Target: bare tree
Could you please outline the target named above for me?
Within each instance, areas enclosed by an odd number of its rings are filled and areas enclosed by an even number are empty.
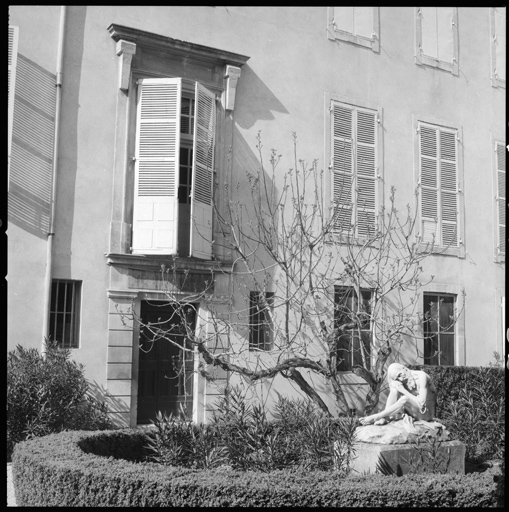
[[[258,135],[259,169],[255,172],[247,171],[244,184],[224,184],[225,202],[215,208],[215,219],[221,235],[214,241],[232,254],[234,261],[231,295],[227,308],[216,308],[207,289],[189,294],[183,302],[181,295],[168,290],[166,296],[169,304],[182,311],[195,303],[207,304],[209,321],[214,325],[207,337],[202,330],[189,329],[190,323],[182,322],[187,342],[184,351],[197,351],[205,364],[242,375],[250,382],[282,376],[291,380],[322,409],[331,414],[325,402],[301,371],[305,369],[319,375],[329,383],[339,409],[348,413],[348,404],[341,381],[341,371],[350,370],[367,382],[365,413],[370,413],[378,404],[386,361],[394,350],[419,338],[417,324],[426,319],[418,318],[418,291],[424,285],[422,262],[434,249],[433,242],[423,245],[416,236],[416,215],[408,205],[402,213],[395,206],[395,189],[391,188],[388,201],[368,223],[362,203],[357,205],[357,218],[353,219],[347,201],[330,202],[330,174],[319,169],[316,161],[309,164],[297,158],[297,140],[294,134],[293,168],[280,172],[280,156],[272,149],[267,166],[264,161],[261,140]],[[142,326],[154,336],[166,337],[170,329],[164,321]],[[163,277],[176,279],[177,264],[161,268]],[[271,350],[271,363],[251,357],[257,351]],[[220,271],[211,269],[210,286]],[[248,200],[238,192],[244,189],[249,188]],[[200,364],[201,371],[206,375],[205,366]],[[179,316],[185,320],[187,313]]]

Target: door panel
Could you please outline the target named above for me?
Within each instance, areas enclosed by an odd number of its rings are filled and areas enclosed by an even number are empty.
[[[155,419],[157,412],[178,414],[182,403],[188,417],[192,415],[193,354],[185,351],[185,365],[183,364],[184,358],[184,351],[175,344],[182,346],[186,341],[181,324],[181,319],[174,307],[167,305],[161,306],[162,302],[148,301],[143,301],[141,305],[141,319],[143,324],[164,322],[165,335],[168,339],[156,336],[145,327],[140,330],[140,341],[138,387],[138,407],[137,424],[146,424]],[[194,308],[189,308],[185,319],[193,330],[195,322],[195,313]]]

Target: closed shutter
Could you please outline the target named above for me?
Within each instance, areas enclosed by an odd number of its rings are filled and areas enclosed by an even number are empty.
[[[357,113],[356,134],[357,132],[356,145],[356,183],[357,234],[364,237],[371,236],[375,228],[376,210],[376,173],[377,169],[376,160],[376,113],[366,111],[358,109]]]
[[[337,29],[355,35],[359,35],[371,39],[373,36],[373,7],[334,7],[334,23]]]
[[[496,142],[497,183],[497,200],[498,222],[498,254],[505,254],[506,230],[506,194],[505,190],[506,184],[506,154],[504,145]]]
[[[458,206],[457,183],[457,162],[456,139],[456,133],[440,129],[440,178],[441,200],[441,244],[444,246],[452,246],[454,247],[458,245]]]
[[[215,94],[196,82],[195,109],[195,123],[193,147],[193,168],[192,173],[193,179],[191,197],[191,220],[190,255],[202,259],[212,259],[212,213],[214,150],[215,128]]]
[[[454,55],[454,37],[453,30],[454,8],[448,7],[420,7],[421,39],[421,50],[424,55],[442,61],[452,63]]]
[[[139,79],[137,114],[135,180],[133,219],[133,233],[132,252],[140,254],[177,254],[177,248],[179,159],[180,130],[181,79]]]
[[[421,38],[421,50],[424,55],[438,59],[438,38],[437,15],[437,7],[420,7]]]
[[[353,223],[353,202],[352,193],[354,177],[353,140],[353,135],[354,109],[335,104],[333,105],[332,126],[332,152],[333,188],[334,230],[344,232],[350,231]]]
[[[495,42],[494,40],[495,50],[495,69],[497,77],[501,80],[506,80],[506,8],[494,8]]]
[[[455,131],[420,124],[419,130],[420,150],[421,225],[423,243],[430,243],[434,241],[435,245],[456,247],[458,243],[458,206],[457,145]]]
[[[17,64],[18,42],[18,27],[9,26],[8,29],[8,163],[10,167],[11,145],[12,141],[13,121],[15,86],[16,68]]]
[[[420,157],[421,227],[422,231],[421,235],[423,243],[439,243],[437,236],[438,214],[438,144],[437,142],[438,130],[427,126],[422,125],[419,127]]]

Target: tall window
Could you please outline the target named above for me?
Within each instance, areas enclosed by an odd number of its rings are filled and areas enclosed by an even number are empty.
[[[262,292],[250,291],[250,297],[249,320],[249,350],[255,350],[268,351],[273,349],[273,334],[274,328],[272,320],[272,313],[274,305],[274,292],[266,292],[262,296]]]
[[[378,141],[377,130],[378,113],[375,111],[338,102],[333,100],[330,107],[331,113],[331,154],[333,205],[334,209],[334,227],[337,232],[347,233],[357,237],[366,237],[376,229],[376,216],[378,205],[377,177],[378,173],[377,148]]]
[[[139,254],[176,254],[210,260],[212,253],[212,195],[215,129],[215,94],[196,82],[188,82],[179,78],[155,79],[138,79],[138,92],[135,167],[135,192],[133,212],[133,231],[132,252]]]
[[[53,280],[52,287],[50,310],[50,336],[51,340],[57,341],[60,348],[79,348],[79,328],[80,306],[81,282],[68,280]]]
[[[328,7],[328,38],[332,40],[341,40],[369,48],[376,52],[379,52],[379,7]]]
[[[492,85],[496,87],[506,87],[506,7],[492,7],[490,11],[491,39],[491,57],[492,67],[491,72]]]
[[[416,17],[416,53],[415,58],[417,64],[435,67],[449,71],[455,75],[459,75],[458,56],[458,32],[457,7],[415,7]]]
[[[496,195],[497,209],[497,249],[496,253],[497,257],[505,257],[506,239],[506,210],[507,206],[506,201],[506,149],[503,143],[495,142],[496,182],[497,191]]]
[[[433,294],[424,294],[424,352],[424,364],[431,365],[454,365],[455,333],[455,295]]]
[[[361,296],[360,301],[356,292],[352,287],[335,286],[335,302],[334,327],[337,334],[337,370],[342,371],[350,371],[355,365],[360,365],[369,369],[370,365],[371,347],[372,336],[371,307],[372,292],[368,290],[361,290]]]
[[[460,209],[458,163],[457,130],[441,127],[419,122],[417,131],[419,135],[419,181],[420,191],[421,239],[424,243],[433,243],[437,246],[445,248],[449,247],[456,248],[460,245],[462,239],[459,235],[460,225]]]

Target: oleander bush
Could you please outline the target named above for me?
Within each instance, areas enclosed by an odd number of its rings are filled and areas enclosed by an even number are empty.
[[[473,463],[482,463],[491,459],[504,459],[505,447],[505,372],[504,368],[492,366],[483,367],[423,366],[411,366],[412,369],[421,369],[430,375],[437,389],[437,401],[436,416],[446,427],[455,439],[462,441],[466,447],[466,461]]]
[[[10,460],[14,445],[23,440],[65,430],[91,430],[106,429],[111,427],[105,404],[89,395],[89,387],[84,375],[84,367],[70,359],[70,351],[59,349],[55,343],[48,341],[46,359],[34,348],[26,349],[19,345],[13,350],[8,352],[7,363],[7,460]]]
[[[211,423],[206,425],[195,425],[181,417],[159,414],[154,422],[154,429],[146,430],[147,446],[152,452],[151,460],[167,465],[202,468],[211,468],[228,465],[237,470],[270,471],[298,466],[302,466],[308,470],[341,470],[346,473],[349,467],[352,451],[354,431],[357,425],[357,419],[352,417],[335,419],[326,415],[307,399],[290,399],[280,396],[275,408],[275,420],[269,421],[263,407],[258,404],[246,403],[238,387],[227,388],[218,404]]]
[[[126,507],[159,506],[299,506],[344,507],[354,506],[389,507],[490,507],[503,506],[503,477],[498,468],[491,468],[482,473],[466,475],[406,475],[402,477],[375,475],[341,477],[336,471],[309,470],[301,466],[267,472],[237,470],[227,467],[204,469],[169,466],[149,461],[143,433],[138,428],[113,431],[69,431],[20,442],[15,446],[12,467],[17,506],[47,506],[92,507],[113,506]]]

